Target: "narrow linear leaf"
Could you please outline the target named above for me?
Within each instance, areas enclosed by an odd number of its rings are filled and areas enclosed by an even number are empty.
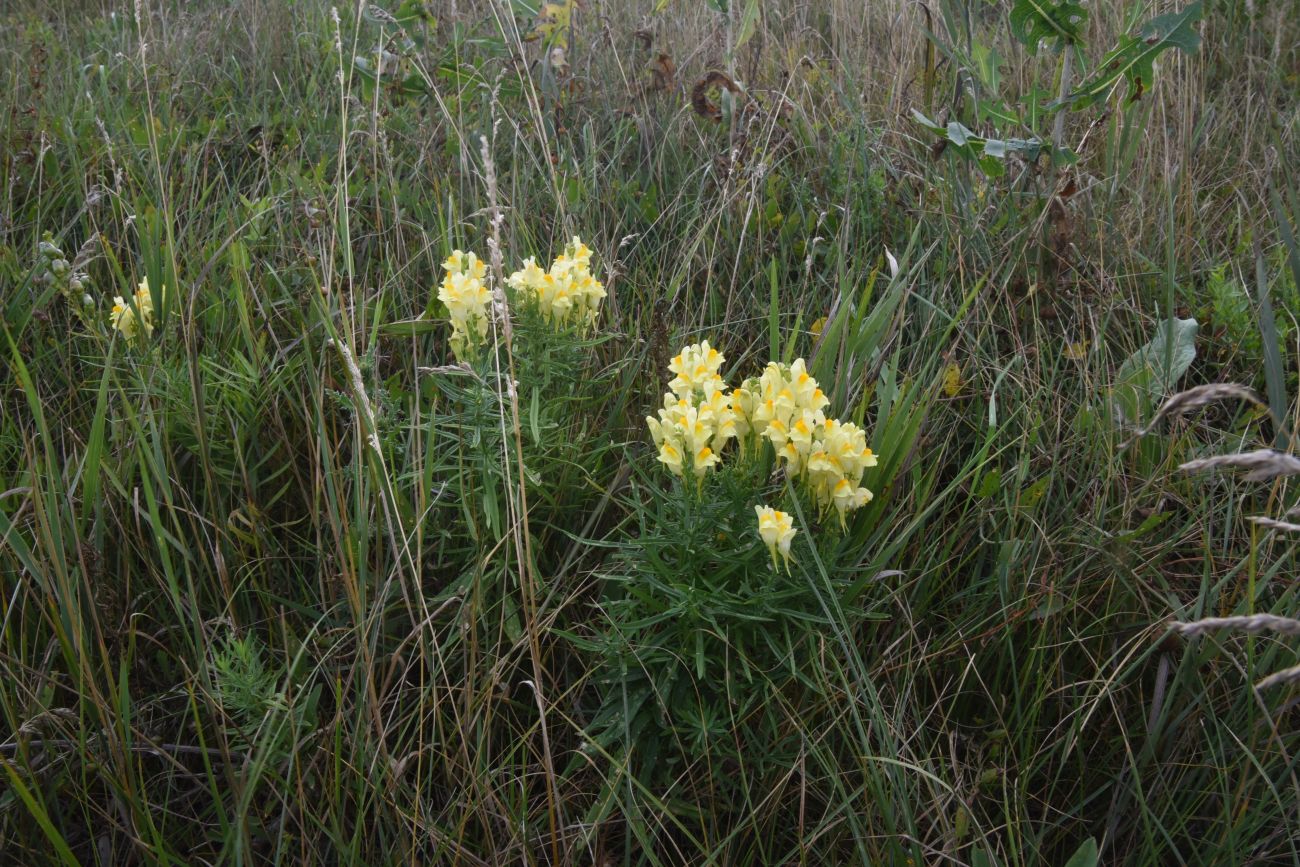
[[[1275,431],[1274,446],[1279,449],[1286,449],[1290,438],[1286,423],[1288,404],[1285,375],[1279,344],[1279,338],[1275,315],[1270,298],[1269,284],[1262,252],[1257,240],[1254,245],[1258,304],[1258,314],[1264,364],[1267,395]]]

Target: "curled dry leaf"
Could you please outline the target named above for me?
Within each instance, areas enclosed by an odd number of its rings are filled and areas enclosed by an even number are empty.
[[[1089,340],[1086,339],[1069,343],[1064,348],[1063,353],[1066,358],[1072,361],[1082,361],[1086,359],[1091,344]]]
[[[647,65],[652,77],[649,87],[650,90],[659,91],[667,90],[672,87],[675,79],[676,67],[670,56],[664,52],[659,52],[655,58]]]
[[[715,70],[710,72],[703,78],[696,82],[691,91],[691,103],[694,110],[700,116],[714,120],[720,120],[722,115],[720,107],[716,104],[710,101],[708,93],[713,86],[739,96],[743,91],[730,77],[723,73]]]
[[[954,398],[961,392],[963,384],[962,370],[960,364],[954,362],[949,364],[945,367],[942,379],[942,388],[945,395],[950,398]]]
[[[1180,469],[1187,472],[1223,468],[1244,470],[1248,471],[1245,478],[1250,481],[1263,481],[1278,477],[1300,474],[1300,459],[1290,454],[1271,449],[1260,449],[1251,452],[1222,455],[1191,461],[1180,465]]]

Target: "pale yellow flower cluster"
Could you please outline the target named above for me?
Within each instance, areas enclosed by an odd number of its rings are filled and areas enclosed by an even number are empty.
[[[815,501],[825,508],[833,506],[838,514],[842,528],[846,526],[845,515],[869,502],[873,497],[872,492],[860,484],[866,468],[877,466],[877,457],[866,444],[865,432],[853,423],[829,419],[823,425],[807,460],[807,478]]]
[[[822,411],[830,402],[809,373],[802,358],[788,367],[772,361],[760,377],[746,380],[737,391],[736,407],[742,419],[738,426],[746,437],[765,438],[772,442],[777,454],[791,464],[787,469],[798,474],[815,429],[826,421]]]
[[[576,235],[562,253],[553,262],[549,271],[543,270],[532,256],[525,260],[522,267],[507,278],[507,282],[520,296],[535,304],[545,320],[558,325],[576,323],[585,328],[595,323],[602,300],[607,296],[603,284],[593,276],[590,269],[591,251]]]
[[[658,459],[675,475],[692,477],[702,484],[704,475],[719,463],[721,451],[728,441],[737,436],[736,419],[730,395],[725,393],[725,383],[718,372],[725,358],[706,341],[683,349],[671,362],[670,369],[676,376],[664,398],[658,417],[645,418],[654,442],[659,451]]]
[[[747,380],[736,393],[744,395],[733,403],[737,409],[737,429],[740,436],[765,439],[771,442],[788,475],[803,482],[814,501],[823,512],[834,507],[844,527],[846,514],[868,503],[874,495],[860,483],[865,470],[876,465],[878,460],[866,443],[865,432],[855,424],[826,418],[823,410],[830,402],[807,369],[803,359],[798,359],[788,367],[772,361],[758,379]]]
[[[491,295],[485,283],[486,266],[475,254],[454,250],[442,266],[446,273],[438,292],[438,298],[447,308],[452,328],[450,344],[456,357],[465,361],[485,339],[488,331]]]
[[[137,344],[151,337],[154,329],[154,299],[146,277],[138,286],[130,301],[116,295],[109,316],[110,325],[120,333],[129,342]]]
[[[679,398],[689,397],[693,393],[707,394],[724,390],[725,383],[719,372],[725,358],[705,340],[700,343],[686,347],[669,362],[669,370],[676,376],[669,384],[670,391]]]
[[[645,418],[661,462],[678,477],[692,477],[701,485],[706,473],[720,464],[720,453],[728,440],[737,439],[743,451],[770,441],[790,480],[802,486],[823,515],[834,508],[842,528],[847,528],[846,515],[870,501],[874,495],[860,483],[866,469],[877,465],[877,458],[867,445],[865,432],[855,424],[827,418],[824,411],[830,402],[801,358],[790,365],[770,362],[761,376],[747,379],[730,393],[720,372],[725,359],[707,340],[684,348],[668,365],[673,377],[657,417]],[[759,535],[768,548],[775,568],[779,552],[789,572],[792,541],[796,533],[791,516],[768,506],[755,506]]]
[[[682,476],[688,473],[699,480],[720,461],[720,452],[728,440],[735,437],[734,421],[724,395],[720,392],[714,392],[709,399],[698,404],[688,399],[676,399],[671,395],[665,395],[665,406],[659,412],[659,419],[647,416],[647,422],[653,439],[659,450],[659,460],[676,475]]]
[[[776,510],[771,507],[755,505],[755,510],[758,520],[758,530],[760,537],[768,547],[774,568],[778,566],[777,558],[778,550],[783,558],[788,572],[791,560],[791,544],[796,533],[791,516],[785,512]]]

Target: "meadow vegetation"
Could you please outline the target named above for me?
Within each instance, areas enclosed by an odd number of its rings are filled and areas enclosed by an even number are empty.
[[[1300,732],[1293,436],[1300,365],[1300,22],[1284,0],[1123,2],[756,0],[452,0],[379,4],[260,0],[15,1],[0,14],[0,861],[18,864],[1027,864],[1300,864]]]

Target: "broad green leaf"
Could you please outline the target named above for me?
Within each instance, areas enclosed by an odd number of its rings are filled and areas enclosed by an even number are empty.
[[[977,162],[986,176],[990,178],[999,178],[1006,174],[1006,170],[1003,161],[997,157],[986,155],[978,157]]]
[[[947,124],[947,132],[949,140],[960,147],[965,147],[973,142],[979,140],[979,136],[959,122],[954,121]]]
[[[985,92],[991,94],[1001,93],[1001,75],[1000,68],[1003,60],[997,50],[977,41],[971,48],[971,57],[974,63],[974,69]]]
[[[1115,407],[1122,416],[1122,421],[1129,424],[1140,424],[1151,415],[1156,403],[1172,392],[1177,381],[1186,373],[1196,356],[1195,341],[1199,326],[1197,320],[1172,318],[1161,322],[1153,339],[1130,356],[1119,369],[1113,393]]]
[[[944,127],[932,120],[926,115],[920,111],[914,108],[911,112],[914,120],[929,129],[935,132],[940,132],[944,130]]]
[[[1061,0],[1055,3],[1050,0],[1017,0],[1010,13],[1010,28],[1013,36],[1027,47],[1033,55],[1042,41],[1055,40],[1059,43],[1070,44],[1079,41],[1081,28],[1087,16],[1085,9],[1078,3],[1071,0]]]
[[[379,77],[374,65],[368,58],[359,55],[353,58],[354,67],[360,74],[364,80],[373,83],[378,81]]]
[[[413,74],[408,76],[401,81],[400,88],[401,92],[408,94],[426,94],[430,92],[428,85],[424,78],[417,74]]]
[[[1197,0],[1180,11],[1159,16],[1147,22],[1136,37],[1128,35],[1121,37],[1118,46],[1103,58],[1096,71],[1063,99],[1052,103],[1048,107],[1054,109],[1067,105],[1076,110],[1087,107],[1106,97],[1121,79],[1127,83],[1127,100],[1131,102],[1140,98],[1154,78],[1154,62],[1161,53],[1174,47],[1191,55],[1199,48],[1200,37],[1194,26],[1202,17],[1202,1]]]
[[[974,492],[975,498],[986,499],[991,497],[1001,489],[1002,474],[1000,468],[994,467],[983,475],[979,483]]]
[[[1090,838],[1084,841],[1066,863],[1064,867],[1095,867],[1099,862],[1099,851],[1095,838]]]
[[[983,147],[984,155],[1004,160],[1008,154],[1020,154],[1026,161],[1033,162],[1037,160],[1042,151],[1043,146],[1041,142],[1035,139],[985,139]]]
[[[575,7],[574,0],[563,0],[563,2],[549,2],[542,5],[538,13],[536,23],[530,32],[524,36],[524,41],[543,40],[547,46],[567,49],[572,20],[572,15]]]
[[[742,16],[739,30],[736,39],[734,50],[738,51],[742,47],[750,40],[756,31],[760,16],[760,7],[759,0],[748,0]]]
[[[1051,476],[1044,476],[1034,482],[1022,491],[1019,505],[1023,509],[1031,509],[1039,503],[1047,493],[1051,483]]]
[[[432,11],[432,4],[424,0],[403,0],[394,16],[403,26],[409,28],[422,20],[432,28],[436,28],[437,20]]]
[[[1010,108],[1001,99],[993,98],[991,99],[981,99],[976,102],[976,114],[980,121],[992,121],[1003,124],[1012,125],[1022,125],[1022,119],[1016,111]]]

